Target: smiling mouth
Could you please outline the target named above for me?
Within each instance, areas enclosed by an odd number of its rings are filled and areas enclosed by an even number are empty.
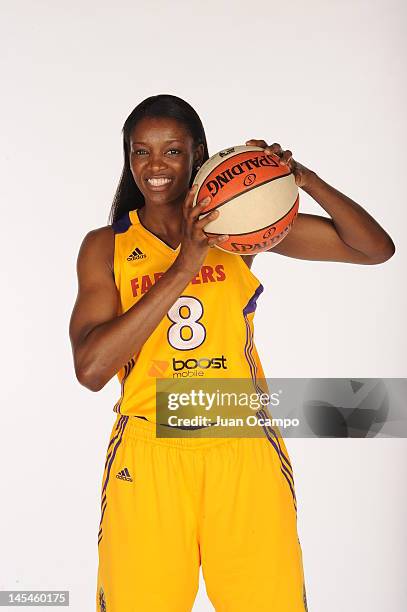
[[[172,179],[161,177],[159,178],[151,178],[147,179],[147,183],[148,182],[150,186],[156,187],[160,187],[168,184],[172,182]]]

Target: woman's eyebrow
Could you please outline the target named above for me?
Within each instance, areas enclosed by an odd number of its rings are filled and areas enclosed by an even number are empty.
[[[163,141],[166,144],[173,142],[183,142],[182,140],[178,139],[171,139]],[[132,144],[139,144],[146,145],[149,144],[142,141],[132,141]]]

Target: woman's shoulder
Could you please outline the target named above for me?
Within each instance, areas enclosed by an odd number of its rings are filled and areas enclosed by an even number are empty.
[[[98,262],[102,264],[107,264],[113,272],[114,258],[114,252],[115,234],[112,225],[108,225],[90,230],[83,239],[80,251],[80,255]]]

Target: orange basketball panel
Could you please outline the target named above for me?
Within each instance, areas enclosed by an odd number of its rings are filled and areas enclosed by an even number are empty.
[[[272,248],[282,241],[289,232],[298,214],[299,202],[298,196],[295,204],[285,216],[277,222],[270,226],[247,234],[229,235],[229,239],[215,246],[224,251],[240,255],[251,255],[263,252]],[[208,236],[217,236],[217,234],[206,232]]]
[[[254,150],[241,152],[227,158],[213,169],[203,181],[194,199],[194,203],[202,200],[209,195],[213,199],[201,212],[208,212],[237,196],[268,182],[281,177],[291,174],[287,167],[280,164],[278,156],[274,155],[267,155],[262,151]]]

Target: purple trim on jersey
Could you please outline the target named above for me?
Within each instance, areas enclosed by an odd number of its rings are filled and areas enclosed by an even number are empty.
[[[112,223],[112,227],[114,231],[115,234],[125,233],[129,228],[132,224],[130,219],[129,212],[127,212],[114,222]]]
[[[111,468],[118,448],[120,446],[123,436],[123,434],[129,418],[128,416],[124,416],[123,419],[119,434],[120,436],[115,446],[111,457],[109,463],[107,470],[107,473],[104,485],[102,491],[102,495],[106,489],[109,480]]]
[[[285,465],[282,465],[282,469],[283,473],[288,481],[292,484],[293,488],[294,487],[294,483],[291,476],[290,472],[288,470]]]
[[[106,504],[103,509],[101,515],[100,524],[99,535],[103,534],[102,533],[102,523],[105,512],[107,505],[108,504]]]
[[[281,448],[279,440],[277,435],[273,428],[270,426],[266,425],[266,427],[272,436],[274,437],[277,444],[279,448],[279,451],[281,455],[286,463],[291,473],[293,472],[292,466],[290,461]],[[268,415],[264,409],[262,409],[258,411],[261,416],[266,419],[267,418],[272,418]]]
[[[104,513],[107,503],[106,492],[102,493],[101,506],[101,517],[99,525],[99,536],[102,531],[102,522]],[[123,423],[124,417],[120,417],[116,426],[115,431],[119,431]],[[105,464],[105,471],[108,464],[110,458],[113,452],[109,452],[107,456]],[[114,436],[113,436],[108,448],[112,447],[111,446],[118,437],[119,433],[118,433]]]
[[[245,318],[246,328],[246,339],[245,346],[244,350],[246,358],[249,364],[251,376],[254,386],[256,390],[260,395],[264,393],[263,389],[258,385],[257,380],[257,365],[254,359],[252,354],[253,344],[254,337],[248,321],[246,316]]]
[[[265,432],[269,440],[273,445],[279,455],[281,466],[285,473],[289,476],[293,486],[295,486],[294,477],[290,463],[290,468],[286,466],[283,460],[287,461],[286,457],[282,450],[278,439],[274,431],[272,437],[270,435],[270,427],[262,425],[263,429]],[[259,414],[263,419],[270,418],[265,415],[264,411],[259,411],[255,414]]]
[[[120,399],[116,403],[113,410],[119,414],[121,414],[120,409],[122,402],[124,398],[124,388],[125,382],[135,365],[135,361],[132,357],[131,360],[125,364],[124,368],[125,372],[121,382],[121,394]]]
[[[245,355],[248,362],[253,383],[256,390],[260,395],[264,393],[263,389],[257,384],[257,365],[253,357],[252,352],[254,344],[254,336],[247,317],[247,314],[255,311],[257,299],[264,289],[264,287],[260,284],[253,295],[250,299],[243,311],[246,327],[246,340],[244,350]],[[292,473],[292,467],[290,462],[282,450],[277,436],[274,430],[270,427],[267,428],[275,439],[275,443],[270,437],[263,425],[263,428],[269,440],[273,445],[276,451],[279,455],[281,465],[281,469],[287,480],[288,478],[285,472],[291,477],[294,486],[294,479]],[[263,418],[267,418],[267,415],[265,411],[259,410],[258,412]],[[287,463],[288,467],[284,466],[284,461]],[[293,490],[293,494],[295,498],[295,494]],[[291,483],[289,483],[291,488]]]
[[[280,462],[280,469],[288,484],[292,494],[294,506],[297,512],[296,496],[294,488],[290,480],[287,475],[283,469],[283,467],[285,467],[282,463],[281,457],[278,449],[277,446],[272,438],[270,437],[268,432],[264,426],[262,426],[263,429],[267,437],[267,438],[274,448],[279,456]]]
[[[118,421],[117,426],[116,424],[115,432],[119,432],[120,429],[123,421],[123,415]],[[109,453],[109,450],[112,445],[117,438],[119,434],[120,433],[116,433],[116,435],[112,437],[111,441],[109,443],[107,451],[108,450]],[[111,454],[110,452],[108,455],[108,458],[110,458]]]
[[[290,488],[293,498],[293,502],[296,513],[297,511],[297,506],[295,493],[290,481],[285,473],[282,470],[283,475],[285,478]]]
[[[119,400],[116,403],[113,409],[115,413],[121,414],[120,409],[121,404],[124,396],[124,384],[127,374],[126,375],[127,369],[127,364],[124,366],[125,372],[121,382],[121,392]]]
[[[254,344],[254,337],[247,315],[255,311],[257,299],[264,289],[264,288],[260,283],[259,285],[243,310],[243,314],[246,326],[246,339],[244,349],[244,353],[248,363],[252,380],[256,390],[260,395],[264,392],[257,383],[257,365],[253,357],[252,352]]]
[[[253,335],[251,331],[249,323],[245,316],[246,332],[246,338],[244,350],[245,355],[249,365],[252,380],[256,388],[257,369],[256,365],[254,361],[251,353],[253,345]]]
[[[107,501],[106,488],[108,483],[113,462],[116,455],[117,450],[120,445],[122,441],[125,428],[129,419],[129,416],[122,416],[119,420],[118,425],[115,430],[119,431],[113,439],[119,438],[116,443],[110,458],[107,470],[105,481],[103,485],[102,491],[101,512],[101,517],[99,525],[99,534],[98,545],[103,537],[102,530],[102,523],[103,519],[107,506]]]
[[[290,461],[281,448],[279,440],[277,435],[274,430],[271,426],[266,426],[269,431],[273,436],[275,438],[279,448],[280,453],[292,473],[293,471],[292,466]],[[265,410],[259,410],[259,412],[263,418],[271,418],[266,414]]]
[[[111,456],[111,453],[109,453],[106,458],[105,464],[104,468],[105,466],[105,470],[106,469],[108,462]]]
[[[255,292],[245,307],[244,306],[243,312],[244,316],[245,316],[250,313],[255,311],[256,307],[256,303],[257,299],[262,292],[263,292],[264,288],[262,284],[261,285],[260,283]]]

